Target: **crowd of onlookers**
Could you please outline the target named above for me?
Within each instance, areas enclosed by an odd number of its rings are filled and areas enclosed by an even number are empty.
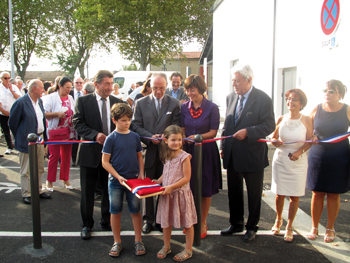
[[[193,139],[199,133],[205,141],[215,138],[219,129],[220,115],[218,106],[207,98],[207,86],[202,76],[193,74],[184,80],[179,72],[174,72],[168,80],[164,73],[153,73],[131,87],[126,101],[122,101],[119,85],[113,82],[113,73],[101,69],[91,81],[76,77],[73,81],[66,77],[57,77],[54,84],[36,79],[27,82],[25,87],[19,78],[13,86],[8,72],[1,73],[0,100],[0,116],[2,131],[5,136],[7,147],[5,154],[11,154],[13,146],[10,129],[15,139],[15,147],[19,152],[21,182],[23,202],[30,205],[28,145],[26,138],[29,133],[35,133],[46,141],[79,140],[96,142],[91,144],[50,144],[45,151],[44,145],[38,145],[40,198],[52,198],[41,188],[41,177],[44,173],[44,155],[48,156],[47,190],[53,193],[53,184],[56,180],[58,163],[60,163],[59,178],[67,189],[74,189],[69,181],[70,164],[80,167],[81,196],[82,239],[90,239],[93,225],[94,192],[101,194],[101,228],[113,231],[114,243],[109,255],[118,257],[122,249],[120,234],[120,218],[123,196],[125,192],[135,231],[135,255],[142,255],[147,252],[141,238],[141,231],[146,234],[154,230],[164,231],[164,247],[157,253],[157,258],[164,258],[171,252],[170,245],[171,228],[183,226],[186,237],[186,249],[173,258],[179,262],[192,257],[193,225],[197,223],[197,216],[193,208],[192,192],[196,183],[193,176],[195,153]],[[273,133],[273,145],[277,147],[272,164],[272,190],[276,195],[276,220],[271,232],[279,235],[283,222],[282,213],[285,197],[290,196],[289,212],[284,239],[288,243],[293,241],[293,222],[298,208],[299,197],[305,195],[305,186],[313,192],[311,204],[312,228],[309,239],[317,239],[319,222],[322,213],[324,198],[327,197],[327,207],[328,219],[324,241],[333,242],[335,235],[334,226],[340,205],[340,194],[350,190],[349,162],[350,152],[348,140],[330,144],[318,141],[347,131],[350,123],[350,108],[342,102],[347,89],[339,80],[331,80],[326,83],[324,102],[316,107],[308,117],[299,112],[308,104],[305,93],[299,89],[293,89],[284,94],[289,112],[278,119],[276,124],[271,98],[252,84],[254,76],[249,64],[232,68],[233,93],[227,95],[226,116],[221,136],[229,136],[220,142],[220,151],[215,140],[203,143],[202,170],[201,227],[201,238],[205,238],[208,230],[207,219],[212,197],[222,188],[221,157],[227,174],[229,209],[229,227],[221,231],[221,235],[229,235],[246,230],[242,241],[251,242],[255,238],[259,223],[264,170],[268,163],[266,142],[257,141]],[[122,185],[126,180],[147,177],[163,186],[164,192],[157,202],[151,197],[142,200],[142,216],[140,212],[140,201]],[[245,181],[248,194],[248,219],[244,225],[243,181]],[[314,143],[304,143],[310,139]],[[171,88],[166,84],[171,81]]]

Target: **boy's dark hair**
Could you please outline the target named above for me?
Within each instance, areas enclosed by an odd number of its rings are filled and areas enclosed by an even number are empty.
[[[128,105],[124,103],[117,103],[113,105],[111,109],[111,118],[114,118],[115,122],[116,121],[120,119],[125,116],[126,116],[131,119],[132,117],[132,110],[129,105]]]

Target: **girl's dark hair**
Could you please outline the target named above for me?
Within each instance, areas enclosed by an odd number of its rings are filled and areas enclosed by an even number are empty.
[[[56,86],[55,92],[56,91],[58,91],[59,87],[59,85],[63,87],[67,82],[73,83],[72,82],[68,77],[62,77]]]
[[[169,160],[172,159],[173,152],[163,140],[160,145],[161,149],[160,154],[160,159],[163,164],[164,164],[167,159]],[[184,137],[183,130],[177,125],[169,125],[164,131],[164,138],[168,139],[171,134],[181,134],[182,138]],[[182,146],[181,147],[182,149]]]

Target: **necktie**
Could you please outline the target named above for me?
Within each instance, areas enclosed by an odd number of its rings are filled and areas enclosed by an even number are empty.
[[[157,102],[158,102],[156,110],[157,110],[157,113],[159,117],[160,107],[160,99],[157,98]]]
[[[82,96],[81,95],[80,91],[78,91],[77,96],[78,97]]]
[[[106,135],[108,135],[108,124],[107,111],[106,102],[106,98],[101,98],[102,102],[102,119],[103,129],[103,133]]]
[[[243,102],[245,97],[244,96],[240,96],[240,99],[238,108],[235,115],[235,126],[237,123],[238,119],[239,119],[243,109]]]

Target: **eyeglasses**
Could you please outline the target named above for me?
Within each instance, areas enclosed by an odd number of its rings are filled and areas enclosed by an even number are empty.
[[[329,93],[330,94],[334,94],[337,92],[334,90],[329,90],[325,89],[322,91],[326,94]]]
[[[83,84],[83,82],[75,82],[75,84]]]
[[[6,80],[10,79],[10,77],[1,77]]]
[[[290,98],[286,98],[286,101],[294,101],[292,102],[300,101],[300,99],[293,98],[289,97]]]
[[[156,91],[157,90],[161,90],[161,91],[165,90],[165,87],[159,87],[161,88],[156,87],[152,87],[152,89]]]

